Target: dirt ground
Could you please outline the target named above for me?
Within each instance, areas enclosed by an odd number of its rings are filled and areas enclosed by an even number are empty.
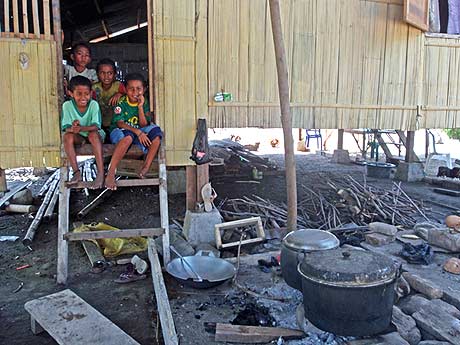
[[[121,266],[110,267],[100,274],[91,273],[89,262],[80,244],[71,242],[69,252],[69,267],[70,277],[67,287],[57,286],[55,282],[57,225],[55,220],[47,224],[42,224],[34,240],[31,251],[23,246],[20,240],[13,242],[0,242],[0,318],[2,326],[0,344],[55,344],[54,340],[46,333],[36,336],[31,333],[28,314],[24,309],[24,302],[65,289],[69,288],[142,344],[157,344],[157,316],[152,281],[148,279],[125,285],[112,282],[125,268]],[[165,273],[165,278],[171,302],[171,306],[181,344],[210,344],[215,343],[204,329],[203,322],[230,322],[248,297],[236,290],[232,295],[217,288],[201,291],[183,288]],[[152,227],[159,226],[158,188],[120,189],[109,199],[85,217],[84,222],[102,221],[121,228]],[[313,155],[296,155],[298,185],[304,184],[313,188],[318,178],[324,174],[351,175],[361,179],[365,168],[358,165],[339,165],[331,163],[329,158]],[[267,176],[258,184],[237,184],[230,182],[221,182],[213,184],[220,198],[256,194],[272,200],[285,201],[285,182],[283,176]],[[428,200],[460,208],[459,198],[434,194],[431,186],[423,183],[402,183],[404,190],[413,198]],[[0,235],[16,235],[22,239],[31,220],[27,215],[0,215]],[[185,213],[185,195],[169,196],[169,217],[181,220]],[[82,192],[73,192],[71,199],[71,210],[78,212],[88,200]],[[431,216],[440,220],[449,214],[449,210],[434,204]],[[391,188],[392,180],[367,179],[369,183]],[[282,165],[284,158],[280,155],[272,155],[271,159]],[[43,178],[34,184],[33,191],[37,193]],[[16,268],[27,264],[32,266],[17,272]],[[25,285],[18,292],[14,292],[22,281]],[[302,198],[302,189],[298,188],[299,198]],[[255,278],[248,276],[248,281]],[[161,344],[161,330],[159,334]]]

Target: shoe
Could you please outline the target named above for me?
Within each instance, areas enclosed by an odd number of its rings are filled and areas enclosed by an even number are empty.
[[[134,269],[134,265],[130,264],[128,264],[127,271],[120,274],[118,278],[113,281],[116,283],[123,284],[132,282],[140,280],[146,279],[147,276],[144,274],[138,274]]]
[[[211,183],[206,183],[203,187],[201,191],[201,194],[204,202],[204,206],[205,212],[211,212],[213,207],[213,202],[217,196],[217,194],[213,188],[212,189]]]

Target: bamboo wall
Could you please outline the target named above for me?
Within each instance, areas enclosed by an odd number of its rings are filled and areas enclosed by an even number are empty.
[[[416,127],[417,105],[421,104],[421,89],[423,74],[424,34],[403,22],[403,0],[298,0],[293,1],[281,1],[286,50],[288,55],[293,123],[294,127],[313,128],[385,128],[406,129]],[[209,21],[208,26],[209,48],[208,60],[209,78],[209,125],[216,127],[281,127],[279,111],[276,73],[268,1],[264,0],[241,1],[237,0],[209,0]],[[222,90],[232,93],[234,102],[218,103],[213,101],[214,94]]]
[[[0,38],[0,90],[2,90],[0,113],[0,167],[5,168],[28,166],[59,166],[60,160],[60,145],[59,118],[57,92],[55,42],[50,40],[27,40]],[[27,69],[21,69],[20,58],[29,60]]]

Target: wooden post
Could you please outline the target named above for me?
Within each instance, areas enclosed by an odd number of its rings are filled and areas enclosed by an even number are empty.
[[[406,147],[406,151],[405,160],[407,163],[411,163],[416,161],[414,149],[414,147],[415,131],[407,131]]]
[[[197,170],[196,166],[186,166],[186,209],[190,211],[194,211],[196,207],[197,199]]]
[[[429,154],[429,147],[430,141],[429,130],[427,129],[425,129],[425,159],[427,159]]]
[[[169,263],[170,259],[170,250],[169,227],[168,198],[167,189],[167,179],[166,156],[164,142],[162,142],[159,153],[159,177],[160,181],[159,188],[160,214],[161,227],[164,231],[164,234],[162,235],[163,253],[163,262],[165,267]]]
[[[337,149],[339,150],[343,150],[344,133],[344,129],[338,129],[338,144]]]
[[[68,170],[67,166],[62,166],[60,171],[59,194],[59,202],[58,225],[58,236],[57,243],[58,247],[57,256],[57,284],[67,284],[68,268],[68,241],[64,239],[64,235],[69,232],[69,207],[70,189],[66,187],[65,183],[67,182]]]
[[[52,0],[53,29],[54,39],[56,43],[56,52],[57,74],[57,80],[58,100],[58,104],[60,110],[64,99],[63,76],[63,67],[62,63],[63,57],[62,48],[61,23],[60,8],[60,4],[59,0]]]
[[[282,30],[279,0],[270,0],[269,2],[275,52],[278,80],[279,95],[281,112],[281,119],[284,137],[285,160],[287,195],[288,214],[287,219],[287,229],[290,231],[297,230],[297,201],[296,178],[296,167],[294,153],[294,145],[292,133],[292,119],[290,109],[290,101],[288,75],[287,63]]]
[[[204,185],[209,182],[209,164],[203,164],[201,165],[197,165],[196,172],[197,177],[196,180],[196,184],[197,188],[196,192],[197,196],[197,201],[201,203],[203,200],[201,193],[201,191]]]
[[[6,192],[8,191],[6,178],[6,174],[4,169],[0,168],[0,192]]]

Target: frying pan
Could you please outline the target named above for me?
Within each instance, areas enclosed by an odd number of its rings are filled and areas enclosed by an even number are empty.
[[[209,288],[221,284],[234,276],[236,271],[234,266],[225,260],[218,258],[207,256],[187,256],[173,259],[167,266],[165,270],[177,280],[185,285],[199,289]]]

